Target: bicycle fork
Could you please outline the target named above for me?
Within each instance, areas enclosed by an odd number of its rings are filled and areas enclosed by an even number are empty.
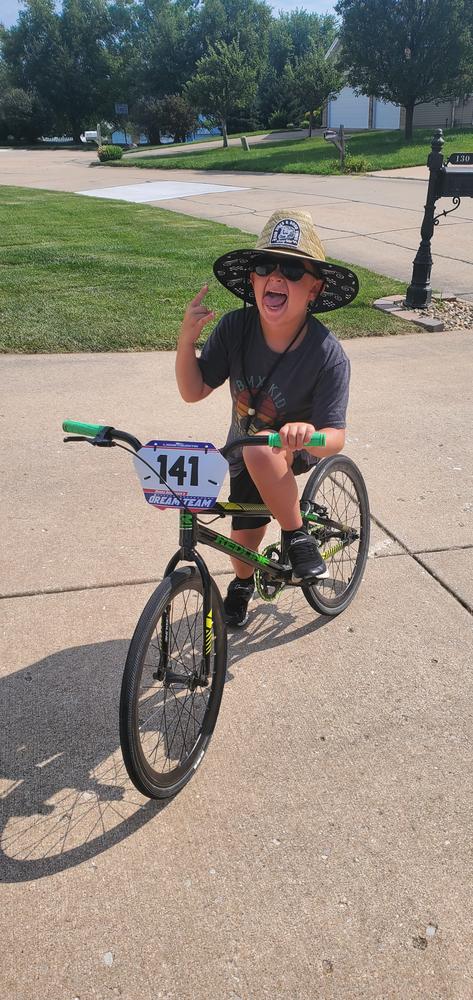
[[[202,616],[203,621],[202,640],[202,653],[199,664],[195,664],[194,670],[188,674],[178,673],[169,667],[169,638],[171,626],[172,605],[168,605],[163,614],[161,622],[161,650],[159,666],[155,678],[163,681],[165,686],[176,684],[184,685],[192,692],[198,687],[208,686],[211,669],[211,659],[214,637],[211,595],[211,578],[206,565],[196,550],[195,545],[197,540],[196,519],[194,515],[185,511],[180,511],[179,548],[166,567],[165,576],[169,575],[181,560],[190,560],[196,565],[202,580],[203,601]]]

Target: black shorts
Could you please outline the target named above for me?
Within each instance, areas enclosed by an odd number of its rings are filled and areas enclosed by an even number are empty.
[[[229,502],[260,504],[264,503],[255,484],[251,478],[248,471],[245,467],[240,473],[230,478],[230,487]],[[269,523],[271,519],[269,516],[253,517],[236,515],[232,517],[232,527],[235,531],[261,527]],[[296,454],[292,467],[295,476],[308,472],[310,468],[300,454]]]

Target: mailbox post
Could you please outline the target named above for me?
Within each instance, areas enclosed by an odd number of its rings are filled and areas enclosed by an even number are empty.
[[[343,168],[345,157],[345,144],[344,125],[339,125],[339,131],[337,132],[332,129],[327,129],[324,133],[324,138],[325,140],[333,143],[339,151],[339,158],[340,168]]]
[[[405,305],[416,309],[427,308],[431,301],[432,293],[430,278],[432,265],[431,248],[431,238],[441,215],[445,216],[459,207],[461,197],[473,197],[473,169],[458,169],[458,167],[473,167],[473,153],[461,153],[451,154],[445,165],[442,150],[444,142],[442,129],[437,129],[432,140],[431,149],[427,162],[429,169],[429,181],[423,221],[421,228],[421,242],[414,261],[411,282],[406,292]],[[453,198],[454,209],[441,212],[439,216],[434,216],[436,200],[444,197]],[[451,164],[455,169],[448,169]]]

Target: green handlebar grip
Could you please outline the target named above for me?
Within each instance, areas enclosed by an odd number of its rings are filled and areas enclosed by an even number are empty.
[[[311,437],[307,444],[311,447],[325,447],[326,443],[326,435],[323,433],[315,432]],[[281,440],[278,433],[270,433],[268,436],[268,445],[271,447],[281,447]]]
[[[84,423],[68,419],[63,422],[62,427],[63,431],[67,433],[82,435],[88,437],[94,437],[102,430],[104,425],[97,425]]]

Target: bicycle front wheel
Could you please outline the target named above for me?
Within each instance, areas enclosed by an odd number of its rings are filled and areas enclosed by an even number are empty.
[[[320,550],[328,568],[328,577],[317,579],[317,583],[303,585],[303,592],[310,605],[321,614],[334,616],[344,611],[353,598],[362,580],[368,552],[370,532],[370,516],[368,495],[362,474],[353,461],[344,455],[337,455],[321,460],[306,483],[301,499],[325,509],[325,514],[321,515],[322,525],[326,519],[327,524],[314,534],[320,541]]]
[[[177,569],[164,579],[150,598],[139,620],[130,645],[123,676],[120,704],[120,740],[124,761],[131,780],[141,793],[151,798],[167,798],[177,793],[192,776],[203,758],[216,723],[225,681],[226,661],[226,628],[223,617],[220,594],[212,580],[212,645],[210,659],[210,672],[206,686],[196,682],[203,656],[205,628],[209,643],[209,623],[204,623],[202,582],[200,574],[194,566],[186,566]]]

